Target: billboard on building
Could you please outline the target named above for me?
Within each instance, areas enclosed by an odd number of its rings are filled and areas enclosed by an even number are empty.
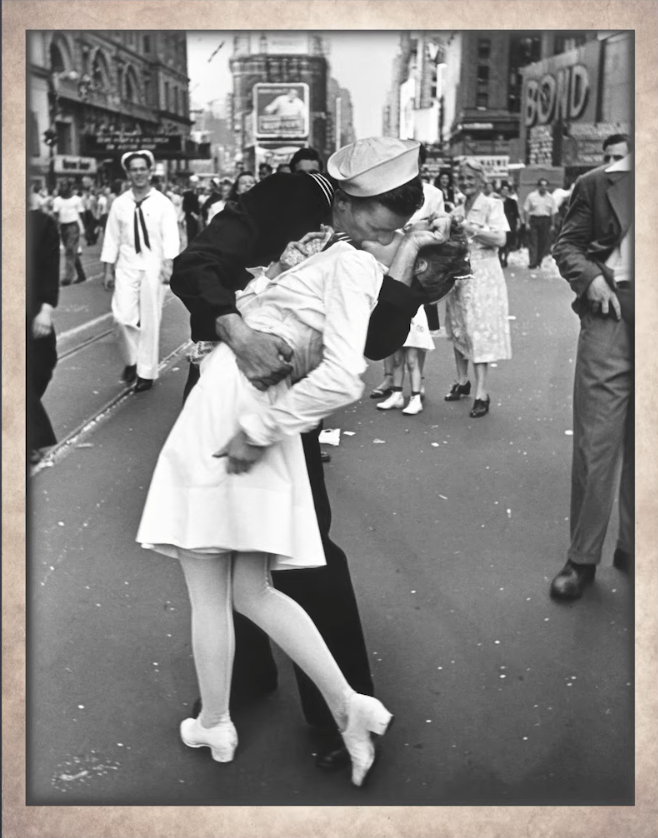
[[[305,83],[278,84],[270,83],[256,83],[253,88],[255,134],[258,139],[281,139],[285,138],[306,139],[309,134],[309,86]]]

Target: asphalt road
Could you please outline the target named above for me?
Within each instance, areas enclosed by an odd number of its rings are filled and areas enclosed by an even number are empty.
[[[348,554],[371,655],[378,694],[397,717],[367,789],[352,789],[345,772],[326,775],[312,765],[317,744],[301,715],[289,663],[281,658],[279,690],[235,715],[241,744],[232,765],[214,764],[207,749],[191,750],[180,744],[178,727],[197,695],[189,635],[189,610],[182,576],[176,563],[142,549],[133,541],[156,456],[179,410],[187,363],[175,350],[187,340],[187,317],[175,298],[165,308],[161,357],[170,359],[153,391],[127,395],[117,380],[121,365],[109,334],[63,359],[45,399],[64,449],[32,477],[30,494],[29,613],[28,804],[70,805],[630,805],[633,801],[633,593],[630,581],[610,567],[617,521],[611,523],[605,562],[583,600],[566,606],[549,600],[548,583],[564,561],[568,540],[571,393],[577,324],[566,283],[550,270],[531,273],[518,265],[507,269],[514,358],[491,369],[492,413],[480,420],[469,420],[470,399],[450,404],[443,401],[454,375],[451,346],[440,336],[427,361],[425,411],[416,417],[378,411],[366,394],[380,379],[380,364],[369,367],[365,399],[325,422],[343,432],[326,471],[334,512],[333,537]],[[109,301],[96,279],[63,290],[57,320],[61,349],[102,331],[105,321],[78,329],[109,311]]]

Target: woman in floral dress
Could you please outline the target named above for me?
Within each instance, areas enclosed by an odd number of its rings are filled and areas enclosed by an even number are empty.
[[[458,186],[465,197],[465,202],[454,209],[451,215],[458,220],[469,241],[473,277],[457,282],[453,291],[446,300],[446,332],[453,344],[457,374],[456,380],[445,397],[445,401],[455,401],[470,394],[471,385],[468,375],[469,360],[473,365],[475,384],[474,403],[469,415],[473,418],[480,418],[489,412],[490,398],[487,386],[488,364],[493,362],[512,358],[508,314],[508,298],[505,280],[498,256],[498,248],[504,245],[509,228],[502,200],[482,194],[486,177],[481,164],[476,159],[468,158],[460,165]]]

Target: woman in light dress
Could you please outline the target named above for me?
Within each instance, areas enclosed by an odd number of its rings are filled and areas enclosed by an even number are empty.
[[[375,759],[371,734],[384,734],[393,716],[377,699],[356,693],[349,685],[310,618],[299,605],[272,587],[270,571],[323,566],[325,561],[299,432],[311,429],[334,410],[358,399],[364,389],[360,377],[367,367],[363,355],[370,314],[376,303],[385,270],[375,257],[341,240],[283,273],[279,263],[250,284],[237,303],[248,326],[283,337],[293,352],[291,377],[263,392],[253,387],[242,374],[228,345],[220,342],[202,361],[200,381],[190,394],[158,460],[136,539],[144,546],[181,561],[192,605],[193,649],[202,698],[202,715],[182,721],[180,732],[184,743],[192,747],[210,747],[215,761],[230,762],[239,741],[228,711],[233,655],[233,607],[261,627],[316,683],[334,716],[352,760],[352,783],[361,785]]]
[[[493,362],[512,358],[508,312],[508,298],[505,280],[498,256],[498,248],[504,246],[509,228],[501,199],[484,196],[483,189],[486,179],[482,166],[476,159],[468,158],[460,164],[458,184],[466,200],[450,213],[459,223],[468,238],[470,247],[469,255],[472,267],[473,278],[457,282],[453,291],[446,299],[446,332],[453,345],[456,367],[456,380],[445,397],[445,401],[455,401],[470,394],[471,386],[468,376],[468,364],[472,362],[475,380],[474,403],[469,415],[473,418],[481,418],[489,412],[488,365]]]

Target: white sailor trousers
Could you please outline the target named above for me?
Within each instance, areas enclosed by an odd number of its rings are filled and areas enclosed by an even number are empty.
[[[137,375],[142,378],[155,380],[158,376],[159,350],[159,337],[163,303],[167,286],[160,281],[160,266],[151,266],[146,270],[138,270],[125,267],[117,268],[115,272],[115,286],[112,302],[112,312],[116,328],[118,346],[125,364],[137,366]]]

